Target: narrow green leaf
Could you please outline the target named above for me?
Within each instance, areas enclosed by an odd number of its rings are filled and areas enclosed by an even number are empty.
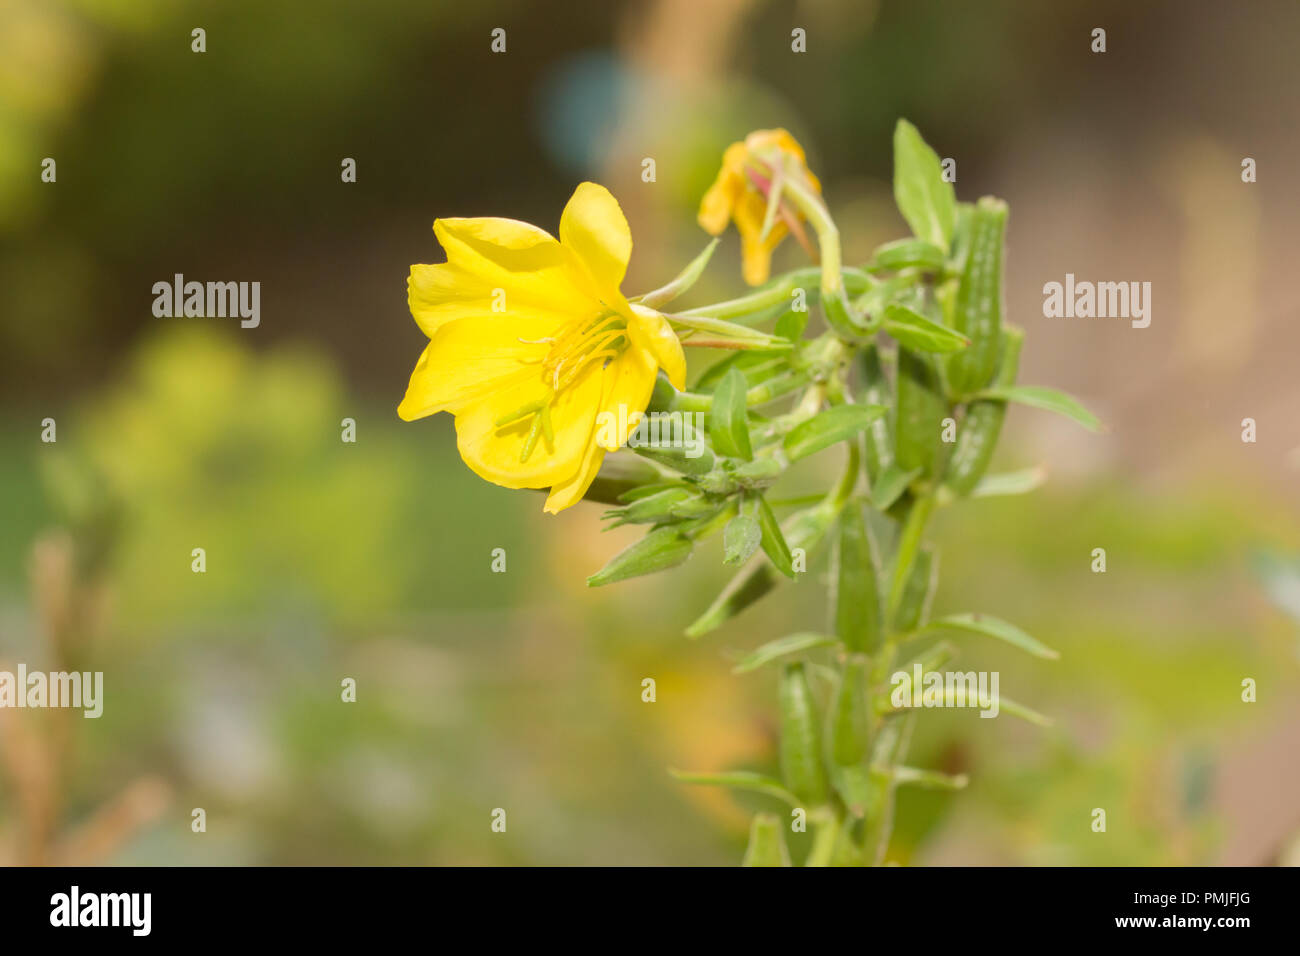
[[[802,338],[810,317],[810,312],[806,310],[798,311],[791,310],[783,314],[777,321],[774,327],[774,335],[795,342]]]
[[[601,570],[587,579],[588,587],[596,587],[663,570],[680,564],[690,557],[694,543],[678,530],[670,526],[653,530],[612,558]]]
[[[1058,652],[1043,644],[1016,626],[1004,620],[990,615],[977,613],[952,614],[935,620],[927,626],[927,630],[951,629],[980,634],[1000,640],[1040,658],[1054,660],[1060,658]]]
[[[686,772],[670,768],[669,772],[676,779],[685,783],[700,785],[713,785],[759,793],[776,798],[794,807],[801,806],[803,801],[784,787],[779,780],[756,772],[742,771],[711,773]]]
[[[998,701],[1001,710],[1041,727],[1051,727],[1054,723],[1053,719],[1004,696],[999,695]]]
[[[1059,390],[1043,386],[1016,385],[1012,386],[999,386],[983,390],[977,397],[987,399],[1000,399],[1027,405],[1061,414],[1072,419],[1091,431],[1097,432],[1104,430],[1100,421],[1075,398]]]
[[[1038,466],[1015,471],[985,475],[970,493],[970,497],[984,497],[1020,495],[1032,492],[1044,484],[1048,474],[1044,467]]]
[[[916,237],[927,240],[947,252],[954,232],[956,216],[955,190],[952,184],[943,180],[940,158],[924,141],[915,126],[901,118],[894,132],[894,196],[899,209]]]
[[[854,436],[886,413],[886,409],[879,405],[852,405],[844,404],[825,409],[792,429],[784,438],[783,444],[787,457],[794,462]]]
[[[776,516],[761,493],[753,496],[756,503],[755,514],[761,532],[760,543],[763,550],[777,570],[789,578],[794,578],[793,557]]]
[[[746,397],[748,386],[745,376],[739,369],[733,368],[725,375],[716,388],[710,414],[710,433],[715,449],[723,455],[749,460],[752,456],[747,420]]]
[[[837,644],[836,639],[826,635],[809,632],[799,632],[766,643],[754,650],[733,667],[732,674],[748,673],[783,657],[800,653],[817,648]]]
[[[969,778],[966,774],[950,775],[938,771],[922,769],[905,766],[898,766],[893,769],[892,774],[893,782],[898,785],[913,785],[928,789],[953,791],[963,789],[969,784]]]
[[[740,565],[747,561],[759,547],[762,534],[758,521],[748,515],[738,514],[727,523],[723,536],[724,550],[723,563],[729,565]]]
[[[896,463],[891,463],[885,467],[872,487],[872,504],[877,510],[884,511],[891,507],[908,487],[921,473],[921,469],[903,470]]]
[[[665,285],[634,300],[645,306],[657,309],[672,301],[689,290],[704,272],[720,240],[714,239],[675,278]]]
[[[757,814],[752,822],[749,840],[742,865],[746,867],[787,867],[791,865],[789,854],[784,841],[783,826],[778,818],[770,814]]]
[[[935,353],[945,353],[957,351],[966,347],[970,342],[965,336],[930,320],[908,307],[898,304],[892,304],[886,307],[883,330],[903,346],[919,351]]]
[[[832,768],[831,775],[832,784],[842,799],[849,813],[856,818],[864,817],[873,800],[872,772],[863,764],[851,764],[847,765],[836,765]]]

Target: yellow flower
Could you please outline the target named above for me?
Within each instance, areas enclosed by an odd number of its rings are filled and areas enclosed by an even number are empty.
[[[632,247],[629,227],[617,202],[602,185],[580,183],[563,211],[558,240],[537,226],[502,218],[439,219],[433,228],[448,257],[447,263],[411,266],[407,296],[413,317],[430,340],[416,366],[397,414],[407,422],[445,410],[455,416],[458,450],[469,467],[484,479],[509,488],[551,488],[544,510],[555,513],[579,501],[595,477],[605,453],[623,446],[648,404],[659,368],[678,389],[685,386],[685,358],[677,337],[662,314],[630,304],[620,290]]]
[[[804,150],[785,129],[752,131],[743,142],[734,143],[726,149],[717,178],[702,200],[698,216],[699,225],[712,235],[719,236],[733,219],[742,239],[743,278],[751,285],[759,285],[768,280],[772,253],[789,231],[816,257],[802,229],[800,215],[782,199],[778,204],[778,215],[764,237],[763,232],[770,192],[778,176],[798,176],[819,194],[820,182],[807,168]]]

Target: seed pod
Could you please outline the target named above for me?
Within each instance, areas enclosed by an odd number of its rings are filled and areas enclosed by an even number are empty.
[[[802,663],[791,663],[783,669],[779,688],[780,728],[779,756],[783,778],[787,788],[811,805],[821,804],[826,798],[827,787],[824,769],[821,762],[815,707]]]
[[[880,473],[894,461],[893,437],[890,418],[887,414],[868,424],[865,435],[865,463],[869,480],[873,488]],[[861,352],[861,400],[863,404],[888,407],[892,404],[889,383],[884,371],[878,347],[873,344],[863,348]]]
[[[831,757],[836,766],[849,766],[859,764],[867,754],[869,741],[869,717],[866,686],[867,659],[865,655],[853,653],[845,660],[840,682],[833,700],[830,713]]]
[[[874,652],[883,640],[882,619],[878,564],[861,504],[851,500],[841,512],[832,578],[835,588],[834,597],[835,633],[851,652]]]
[[[928,355],[900,347],[898,355],[895,450],[897,463],[905,472],[918,469],[926,476],[934,473],[940,449],[942,420],[948,413],[948,404],[943,394],[934,360]]]
[[[988,385],[996,372],[1003,310],[1003,250],[1008,211],[1005,202],[991,197],[982,197],[971,214],[969,249],[958,289],[954,320],[955,330],[971,339],[969,347],[952,355],[947,365],[949,387],[958,395],[970,394]]]
[[[924,622],[924,618],[928,610],[927,606],[932,593],[936,576],[937,560],[932,549],[923,547],[918,551],[904,588],[894,620],[893,629],[896,634],[905,634],[913,631]]]
[[[960,495],[969,494],[983,476],[992,458],[1006,413],[1006,401],[989,399],[972,402],[968,407],[947,467],[945,483],[951,490]],[[997,379],[998,386],[1008,386],[1014,384],[1018,371],[1019,355],[1024,333],[1020,328],[1010,327],[1004,330],[1001,362]]]

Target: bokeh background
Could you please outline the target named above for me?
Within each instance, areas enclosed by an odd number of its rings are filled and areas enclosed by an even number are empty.
[[[738,861],[754,799],[675,784],[665,768],[774,770],[773,675],[731,676],[737,654],[789,631],[821,625],[823,566],[699,643],[681,632],[727,578],[713,549],[667,574],[590,593],[582,581],[633,536],[600,532],[597,505],[545,517],[540,496],[483,484],[458,459],[448,416],[403,425],[394,412],[423,341],[404,304],[408,264],[442,260],[429,225],[436,216],[505,215],[553,228],[576,182],[596,178],[619,196],[636,238],[628,291],[661,284],[704,244],[693,212],[725,146],[751,128],[785,125],[804,142],[838,217],[852,263],[905,230],[890,197],[892,125],[906,115],[957,169],[959,197],[996,193],[1010,200],[1009,311],[1029,331],[1021,379],[1073,390],[1111,426],[1097,437],[1040,411],[1013,409],[1000,455],[1006,468],[1046,463],[1051,481],[1031,497],[971,502],[937,522],[944,566],[937,611],[983,609],[1015,621],[1063,653],[1055,664],[972,641],[963,666],[1001,670],[1004,693],[1057,719],[1049,730],[961,711],[924,714],[913,763],[972,774],[961,795],[904,792],[892,860],[937,864],[1267,864],[1296,859],[1300,826],[1299,311],[1293,290],[1300,247],[1295,3],[659,0],[579,2],[0,0],[0,662],[104,671],[105,716],[0,710],[0,862],[289,864],[718,864]],[[1043,319],[1041,286],[1064,276],[1153,283],[1153,323]],[[180,272],[195,280],[261,281],[262,323],[152,317],[152,284]],[[692,297],[702,303],[740,291],[734,233]],[[1107,808],[1108,833],[1091,832],[1091,808]],[[1104,56],[1088,49],[1095,26],[1109,31]],[[508,833],[489,832],[495,807],[508,810]],[[1258,161],[1258,183],[1241,183],[1242,158]],[[357,680],[358,702],[340,703],[342,678]],[[57,159],[57,183],[40,182],[42,158]],[[358,182],[339,181],[343,157],[357,160]],[[192,548],[206,548],[207,573],[190,572]],[[645,676],[658,680],[658,703],[640,701]],[[207,53],[190,52],[192,28],[207,30]],[[491,549],[506,549],[507,573],[490,572]],[[356,419],[357,443],[339,441],[343,417]],[[792,28],[807,30],[807,53],[791,53]],[[489,52],[493,28],[506,29],[506,53]],[[1258,702],[1240,700],[1245,677],[1259,681]],[[1257,420],[1258,442],[1240,441],[1244,417]],[[1090,572],[1095,547],[1107,549],[1107,573]],[[41,442],[42,419],[57,420],[57,443]],[[657,181],[641,182],[642,158],[656,159]],[[191,832],[194,807],[207,811],[207,833]],[[788,242],[777,267],[801,264]]]

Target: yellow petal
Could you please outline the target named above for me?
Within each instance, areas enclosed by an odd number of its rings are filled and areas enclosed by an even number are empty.
[[[722,166],[713,184],[702,199],[697,219],[701,227],[711,235],[720,235],[725,229],[730,219],[738,196],[746,185],[743,177],[744,143],[731,144],[724,154]]]
[[[443,324],[461,318],[500,318],[504,316],[523,318],[548,318],[558,325],[565,319],[565,315],[546,305],[539,306],[530,301],[526,291],[521,293],[517,287],[500,287],[500,293],[480,278],[449,262],[434,265],[412,264],[408,280],[408,305],[414,319],[424,333],[431,339]]]
[[[629,322],[628,331],[632,348],[646,351],[653,357],[658,367],[664,370],[671,384],[680,390],[685,388],[686,374],[686,364],[684,352],[680,341],[664,316],[657,312],[634,304],[630,309],[634,320]]]
[[[438,219],[434,225],[435,234],[446,251],[449,263],[479,281],[474,288],[477,296],[485,289],[491,294],[499,289],[505,292],[505,313],[511,313],[517,305],[561,313],[572,313],[591,309],[591,296],[574,281],[573,254],[547,232],[529,224],[504,218],[473,218],[469,219]]]
[[[584,181],[577,188],[564,209],[560,224],[560,239],[562,244],[576,255],[606,302],[610,293],[617,293],[624,277],[631,253],[632,241],[628,224],[617,201],[604,186]]]
[[[519,461],[531,424],[531,417],[503,427],[495,425],[499,419],[540,395],[545,387],[540,377],[522,381],[493,393],[482,400],[464,407],[456,415],[457,444],[461,456],[474,472],[488,481],[511,488],[541,488],[566,480],[581,468],[590,443],[603,386],[604,369],[594,364],[571,385],[556,396],[550,411],[554,435],[554,448],[548,448],[544,438],[539,437],[527,461]]]
[[[498,317],[493,319],[477,318],[458,319],[443,324],[425,349],[411,377],[406,394],[398,409],[399,416],[408,422],[443,410],[453,411],[522,378],[535,378],[540,386],[543,382],[539,365],[529,363],[546,355],[548,345],[524,343],[521,339],[536,340],[552,334],[557,327],[550,320]]]
[[[593,442],[588,449],[578,470],[570,478],[553,486],[544,506],[544,512],[555,514],[579,502],[596,477],[606,452],[600,446]]]
[[[638,425],[651,397],[657,375],[657,363],[648,351],[633,346],[606,367],[606,385],[596,422],[594,441],[609,451],[615,451],[625,444],[630,434]]]

